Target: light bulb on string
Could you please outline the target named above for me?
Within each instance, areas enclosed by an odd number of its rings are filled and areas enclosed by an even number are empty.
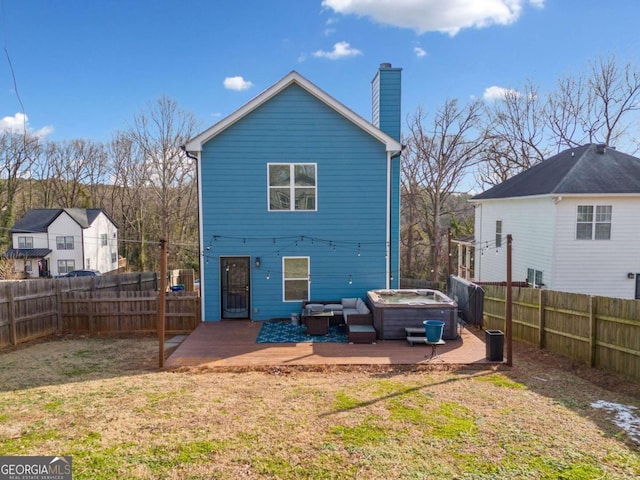
[[[353,276],[349,275],[349,279],[348,281],[349,285],[352,285],[353,281],[352,282],[352,277]]]

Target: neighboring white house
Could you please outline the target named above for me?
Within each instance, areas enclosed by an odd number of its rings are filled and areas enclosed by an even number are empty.
[[[10,231],[12,235],[12,247],[4,253],[4,257],[14,259],[16,272],[23,272],[29,277],[41,277],[63,275],[73,270],[86,269],[97,270],[105,274],[118,269],[118,227],[102,209],[65,208],[67,209],[35,209],[28,212],[17,222]]]
[[[640,159],[601,145],[590,144],[564,151],[470,199],[475,207],[475,227],[474,282],[500,282],[506,280],[506,234],[512,234],[512,280],[527,281],[532,285],[560,291],[630,299],[640,299]]]

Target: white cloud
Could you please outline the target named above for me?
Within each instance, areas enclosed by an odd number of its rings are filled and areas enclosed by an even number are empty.
[[[239,91],[247,90],[253,86],[253,83],[244,79],[242,76],[236,76],[234,77],[226,77],[223,83],[225,88],[230,90]]]
[[[376,22],[415,30],[420,34],[430,31],[438,31],[454,36],[463,28],[481,28],[493,25],[506,25],[517,21],[520,16],[525,5],[529,4],[537,8],[544,8],[544,0],[390,0],[322,0],[322,6],[341,14],[354,14],[360,16],[369,17]]]
[[[33,131],[29,124],[28,115],[19,112],[12,116],[7,116],[1,119],[0,120],[0,133],[6,132],[18,134],[28,133],[29,134],[41,138],[46,136],[53,132],[54,128],[51,126],[46,126],[38,130]]]
[[[503,99],[508,95],[520,97],[522,94],[516,90],[506,88],[497,86],[493,86],[486,88],[483,94],[483,100],[493,101]]]
[[[427,53],[423,48],[419,47],[414,47],[413,51],[418,58],[424,57],[428,54]]]
[[[343,41],[335,44],[333,50],[329,52],[319,50],[313,53],[313,56],[317,57],[326,58],[333,60],[353,56],[357,56],[363,53],[359,50],[351,47],[348,42]]]

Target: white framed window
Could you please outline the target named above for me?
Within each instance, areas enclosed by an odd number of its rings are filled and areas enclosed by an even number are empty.
[[[495,244],[496,248],[500,248],[502,245],[502,221],[497,219],[496,223],[495,240]]]
[[[117,253],[112,253],[111,256],[111,262],[112,264],[117,263],[118,259],[117,257]]]
[[[58,270],[58,274],[64,274],[72,271],[75,270],[75,260],[58,260],[57,262]]]
[[[317,164],[305,163],[286,164],[268,163],[268,211],[317,211]]]
[[[543,272],[528,267],[527,272],[527,281],[530,286],[534,288],[538,288],[543,285]]]
[[[577,205],[576,236],[576,240],[609,240],[611,237],[612,205]]]
[[[31,273],[32,271],[32,260],[25,260],[24,267],[25,271]]]
[[[18,248],[23,249],[29,249],[33,248],[33,237],[27,236],[19,236],[18,239]]]
[[[107,246],[108,244],[108,236],[106,233],[100,235],[100,240],[101,246]]]
[[[310,261],[309,257],[283,257],[283,298],[284,302],[301,301],[309,300],[310,280],[310,276],[309,271]]]
[[[91,265],[90,258],[86,258],[85,260],[85,264],[87,269],[91,269]]]
[[[74,248],[74,237],[72,236],[57,236],[56,239],[57,250],[73,250]]]

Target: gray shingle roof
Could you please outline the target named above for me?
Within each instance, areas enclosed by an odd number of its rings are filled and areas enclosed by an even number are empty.
[[[18,249],[10,248],[4,253],[4,257],[9,258],[39,258],[44,257],[49,254],[53,250],[47,248],[25,249]]]
[[[33,233],[46,232],[50,224],[64,211],[68,214],[83,228],[88,228],[102,211],[102,209],[65,208],[67,209],[33,209],[29,211],[20,219],[13,226],[10,231],[12,233]]]
[[[607,147],[604,151],[594,144],[589,144],[575,148],[566,150],[540,163],[492,188],[473,197],[472,200],[495,199],[538,195],[583,194],[640,194],[640,159]]]

